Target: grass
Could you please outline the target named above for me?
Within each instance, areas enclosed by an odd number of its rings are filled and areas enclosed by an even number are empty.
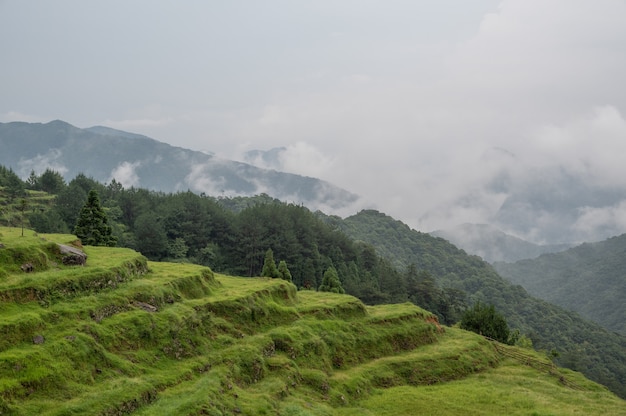
[[[510,361],[506,361],[498,367],[454,381],[430,386],[399,386],[388,389],[376,391],[358,404],[363,407],[348,410],[337,414],[344,415],[352,415],[363,409],[368,410],[359,414],[392,415],[424,415],[441,416],[462,414],[467,415],[555,415],[626,415],[624,402],[604,389],[592,388],[582,391],[563,388],[555,378],[529,367],[524,367]]]
[[[75,238],[67,235],[37,235],[17,229],[0,228],[1,250],[13,250],[11,265],[0,279],[0,414],[23,415],[156,415],[374,415],[455,414],[484,415],[509,413],[515,415],[624,414],[625,402],[576,373],[525,366],[509,358],[482,337],[456,328],[442,328],[431,313],[410,304],[366,306],[352,296],[297,290],[293,285],[279,279],[243,278],[215,274],[208,268],[188,264],[148,262],[132,250],[92,247],[84,247],[88,257],[87,266],[65,266],[58,264],[53,247],[57,243],[69,244]],[[41,268],[26,274],[15,264],[43,254]],[[546,360],[537,353],[536,360]]]

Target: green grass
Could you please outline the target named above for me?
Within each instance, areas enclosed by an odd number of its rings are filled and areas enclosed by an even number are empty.
[[[58,265],[53,245],[72,243],[73,235],[36,235],[28,230],[23,238],[19,229],[0,228],[0,240],[12,254],[12,264],[0,278],[0,414],[21,415],[232,415],[411,415],[420,414],[517,415],[624,414],[626,403],[581,375],[545,365],[527,366],[506,356],[523,353],[514,347],[498,348],[478,335],[455,328],[442,328],[431,313],[411,304],[366,306],[352,296],[303,291],[280,279],[243,278],[214,274],[209,268],[187,264],[147,262],[135,252],[126,249],[83,247],[89,258],[85,266]],[[41,255],[41,267],[27,274],[14,265]],[[541,364],[542,355],[527,351],[523,355]]]
[[[507,361],[496,368],[455,381],[428,386],[399,386],[388,389],[375,391],[368,397],[360,402],[358,410],[348,409],[339,415],[368,414],[384,416],[415,415],[445,416],[450,415],[553,415],[626,415],[625,402],[604,389],[600,389],[596,386],[582,391],[565,388],[553,377],[528,367]],[[361,408],[367,411],[360,412]]]

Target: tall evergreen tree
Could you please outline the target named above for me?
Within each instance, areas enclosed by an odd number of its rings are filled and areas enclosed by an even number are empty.
[[[74,233],[85,245],[100,246],[116,246],[116,239],[112,234],[112,228],[108,223],[108,219],[100,204],[98,193],[93,189],[89,192],[87,200],[80,213],[74,229]]]
[[[291,282],[292,280],[292,276],[287,266],[287,265],[286,261],[282,260],[279,262],[278,269],[278,273],[280,278],[287,281]]]
[[[278,269],[275,262],[272,249],[268,249],[266,252],[264,263],[261,274],[262,277],[267,277],[276,278],[280,277]]]
[[[331,265],[324,274],[322,282],[319,288],[319,291],[328,292],[338,293],[343,294],[345,293],[338,276],[337,270]]]

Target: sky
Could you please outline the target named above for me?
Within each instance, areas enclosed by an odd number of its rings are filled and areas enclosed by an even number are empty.
[[[490,223],[534,242],[588,241],[626,232],[626,0],[444,0],[160,1],[0,0],[0,122],[18,121],[39,122],[61,119],[80,128],[101,125],[141,134],[177,146],[211,152],[228,159],[242,160],[244,151],[285,147],[277,164],[267,167],[324,179],[361,196],[359,208],[376,208],[424,232],[466,223]]]

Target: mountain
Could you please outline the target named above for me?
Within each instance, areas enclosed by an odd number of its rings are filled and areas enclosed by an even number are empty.
[[[0,414],[5,415],[368,415],[413,416],[418,408],[437,415],[567,414],[606,415],[623,414],[626,403],[599,385],[574,372],[557,367],[541,353],[486,340],[478,334],[441,326],[432,314],[412,304],[366,306],[353,296],[299,290],[282,279],[241,278],[214,273],[210,268],[190,264],[150,262],[131,249],[82,246],[70,235],[48,235],[0,227],[1,248],[0,281]],[[87,253],[87,263],[81,266],[64,265],[59,244]],[[33,267],[28,274],[20,269],[25,260]]]
[[[579,313],[583,316],[600,324],[610,330],[626,336],[626,234],[600,242],[583,244],[560,253],[546,254],[534,259],[524,260],[513,263],[495,263],[494,266],[499,274],[513,282],[522,286],[535,296]]]
[[[276,198],[302,204],[312,209],[326,209],[332,212],[351,205],[359,198],[355,195],[319,179],[258,168],[252,165],[219,158],[214,155],[171,146],[144,136],[99,126],[85,129],[81,129],[59,120],[44,124],[16,122],[0,124],[0,164],[11,168],[23,178],[27,178],[32,170],[40,173],[49,168],[61,173],[68,180],[80,173],[104,183],[114,179],[126,187],[134,186],[164,192],[170,192],[191,190],[198,193],[228,196],[252,195],[264,193]]]
[[[281,154],[288,150],[284,147],[278,147],[266,151],[260,150],[252,150],[248,151],[243,154],[243,158],[244,162],[257,166],[277,168],[282,165],[281,158]]]
[[[533,258],[545,253],[559,252],[571,247],[569,244],[561,244],[541,245],[532,243],[505,233],[493,226],[485,224],[471,224],[467,223],[445,230],[439,230],[429,233],[435,236],[443,238],[451,242],[471,254],[480,256],[486,261],[490,263],[499,261],[504,262],[512,262],[523,259]]]
[[[557,362],[564,366],[583,372],[587,377],[608,386],[622,397],[626,397],[626,337],[610,331],[593,322],[583,319],[580,315],[532,296],[521,286],[510,282],[499,275],[492,266],[477,256],[471,256],[444,239],[410,229],[407,225],[375,210],[365,210],[347,218],[327,217],[326,220],[352,237],[375,246],[379,254],[393,261],[396,266],[404,270],[412,263],[418,269],[430,273],[441,287],[449,287],[465,291],[471,300],[494,305],[505,317],[509,325],[530,337],[535,347],[542,350],[559,352]]]

